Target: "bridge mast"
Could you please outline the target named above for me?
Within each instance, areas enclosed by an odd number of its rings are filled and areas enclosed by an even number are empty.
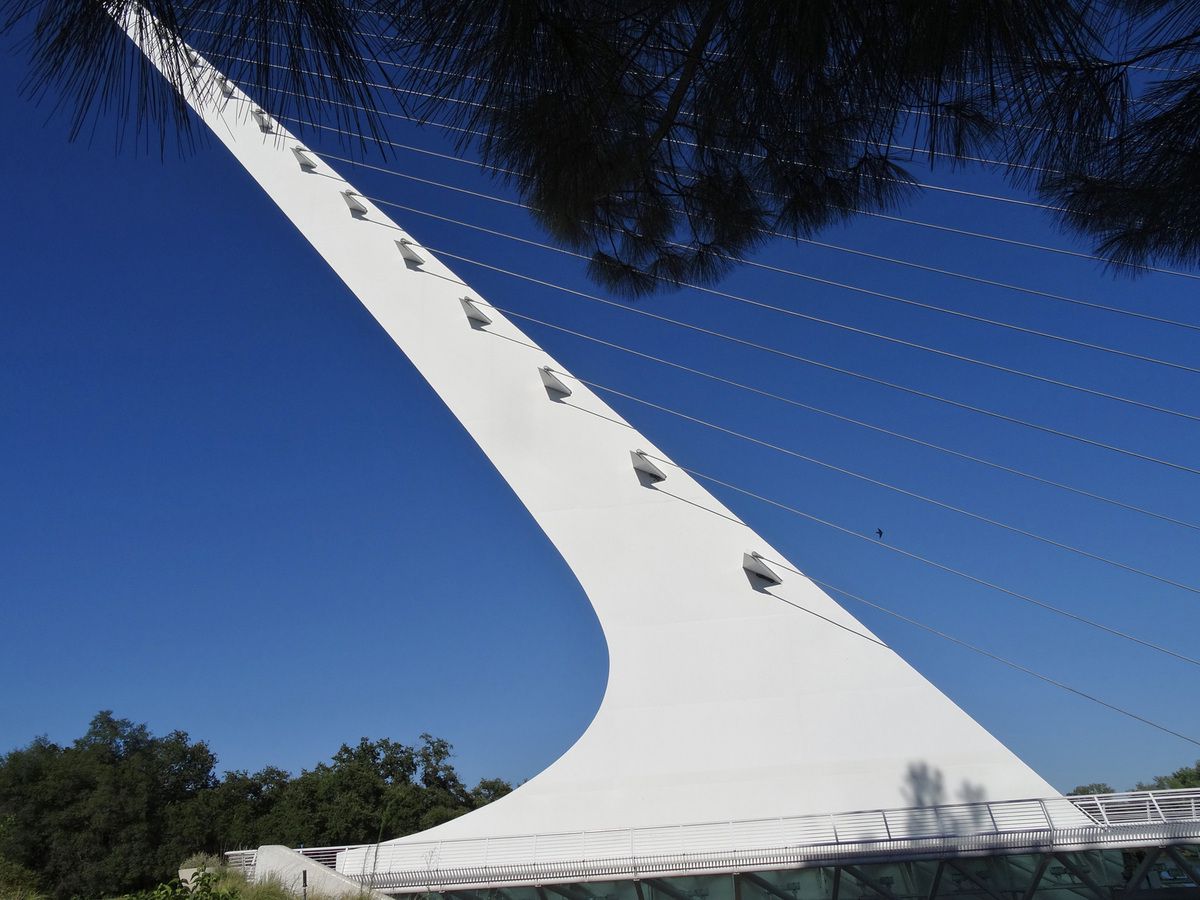
[[[195,111],[365,306],[465,427],[566,561],[591,601],[608,643],[611,670],[603,703],[587,730],[560,759],[509,796],[419,837],[453,839],[749,819],[944,802],[1057,796],[1055,790],[833,600],[542,348],[332,168],[200,57],[189,53],[197,86],[187,98]]]

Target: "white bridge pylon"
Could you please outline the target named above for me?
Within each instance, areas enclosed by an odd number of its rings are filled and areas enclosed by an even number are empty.
[[[596,717],[576,743],[550,767],[498,802],[407,840],[453,839],[673,825],[954,802],[1058,796],[1054,789],[812,582],[554,359],[242,92],[194,55],[189,64],[201,75],[188,102],[383,327],[483,450],[568,564],[592,603],[607,641],[610,664],[606,691]]]

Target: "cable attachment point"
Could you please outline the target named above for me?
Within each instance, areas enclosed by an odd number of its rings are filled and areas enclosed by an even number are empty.
[[[265,133],[272,133],[275,129],[275,122],[268,113],[260,108],[256,108],[252,114],[252,116],[258,124],[261,130]]]
[[[640,450],[631,451],[631,458],[634,469],[641,473],[645,474],[648,478],[654,482],[666,481],[667,477],[666,473],[647,457],[646,451]]]
[[[769,566],[765,562],[758,552],[746,552],[743,557],[743,569],[754,576],[773,585],[782,584],[782,578]]]
[[[571,396],[573,390],[560,379],[557,376],[548,366],[543,366],[539,370],[542,382],[549,393],[563,397]]]
[[[406,263],[418,266],[424,264],[426,260],[421,254],[417,252],[412,241],[406,238],[402,238],[395,242],[399,250]]]
[[[366,215],[368,208],[357,193],[352,190],[341,191],[341,194],[349,209],[352,215],[356,217],[361,217]]]
[[[485,311],[478,307],[472,298],[464,296],[459,299],[467,319],[475,326],[483,327],[492,323],[491,317],[487,315]]]
[[[314,171],[317,167],[317,159],[307,150],[300,146],[292,147],[292,152],[302,170],[308,172]]]

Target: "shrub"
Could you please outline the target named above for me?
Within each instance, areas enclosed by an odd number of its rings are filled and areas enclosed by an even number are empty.
[[[44,895],[40,892],[36,874],[22,865],[0,857],[0,897],[4,900],[45,900]]]

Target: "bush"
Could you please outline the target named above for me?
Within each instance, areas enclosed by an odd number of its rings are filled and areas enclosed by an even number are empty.
[[[36,873],[19,864],[0,857],[0,899],[5,900],[45,900],[44,895],[40,892]]]
[[[488,778],[469,790],[454,771],[451,744],[426,734],[415,747],[382,738],[343,745],[332,758],[297,776],[271,766],[255,773],[235,771],[216,778],[216,759],[207,746],[178,731],[158,738],[146,727],[101,711],[81,738],[63,747],[40,737],[25,747],[0,756],[0,856],[37,874],[36,889],[58,900],[138,895],[136,891],[161,892],[144,896],[169,897],[179,860],[192,850],[205,851],[188,858],[183,867],[221,872],[219,851],[273,844],[316,846],[368,842],[397,837],[436,825],[497,799],[510,790],[506,782]],[[246,900],[275,900],[275,895],[252,896],[261,885],[227,884],[221,873],[211,887],[236,891]]]
[[[296,896],[287,890],[276,879],[253,883],[247,881],[241,873],[222,867],[211,870],[204,869],[196,873],[190,886],[177,878],[149,890],[127,895],[119,900],[297,900]],[[309,889],[308,900],[326,900],[325,895]],[[24,898],[20,900],[45,900],[39,895]],[[204,855],[196,854],[187,861],[198,861]],[[0,891],[0,900],[9,900],[9,896]]]
[[[204,869],[212,872],[216,872],[222,868],[224,864],[223,859],[219,856],[214,854],[202,852],[190,854],[180,865],[180,869]]]
[[[202,870],[195,875],[190,884],[186,884],[175,878],[152,889],[127,896],[124,900],[240,900],[240,894],[236,887],[226,887],[220,884],[222,880],[218,873]]]

